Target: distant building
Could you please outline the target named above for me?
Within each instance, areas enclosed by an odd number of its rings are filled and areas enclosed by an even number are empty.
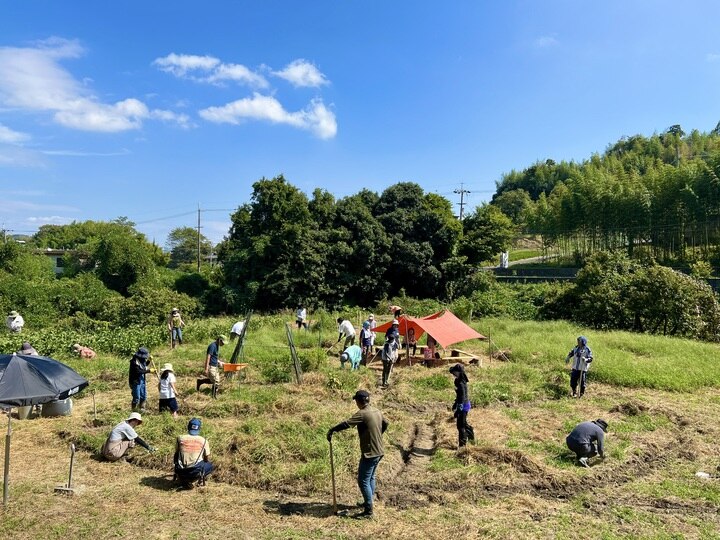
[[[71,250],[57,249],[47,248],[38,252],[50,257],[53,262],[53,269],[56,274],[61,274],[64,270],[65,263],[64,258],[65,255],[71,252]]]

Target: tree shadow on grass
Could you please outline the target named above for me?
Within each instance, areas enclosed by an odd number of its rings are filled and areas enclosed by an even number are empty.
[[[178,484],[174,481],[172,475],[165,475],[161,476],[146,476],[140,480],[141,485],[162,491],[175,491],[179,489]]]
[[[275,500],[267,500],[262,504],[265,512],[282,516],[300,515],[319,518],[327,518],[335,515],[331,504],[320,502],[308,502],[310,501],[296,502],[290,501],[286,502],[282,502]],[[359,507],[337,504],[338,514],[346,514],[351,511],[358,511]]]

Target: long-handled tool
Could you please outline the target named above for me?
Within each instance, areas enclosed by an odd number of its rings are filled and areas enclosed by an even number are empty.
[[[338,513],[336,497],[336,485],[335,472],[333,450],[332,439],[329,440],[330,460],[331,470],[332,486],[333,508],[333,512],[336,516]]]
[[[336,346],[339,342],[340,341],[333,343],[330,348],[328,348],[325,352],[326,355],[332,351]]]
[[[70,460],[70,465],[68,482],[66,485],[60,486],[55,487],[54,492],[69,495],[74,495],[75,491],[72,485],[73,467],[74,463],[75,451],[75,445],[71,443],[70,446],[70,451],[71,455]]]

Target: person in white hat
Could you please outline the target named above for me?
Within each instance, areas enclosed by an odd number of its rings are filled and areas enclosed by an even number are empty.
[[[159,411],[162,412],[166,410],[170,411],[175,419],[177,419],[179,406],[176,399],[177,395],[175,385],[176,381],[176,377],[171,363],[165,363],[160,370],[160,375],[158,384],[159,398]]]
[[[171,347],[174,348],[177,346],[182,344],[182,329],[185,325],[178,308],[173,308],[168,319],[167,326],[171,336]]]
[[[9,330],[14,333],[20,333],[24,325],[24,319],[16,310],[11,311],[6,319],[6,325]]]
[[[137,444],[141,446],[151,453],[156,450],[138,436],[135,430],[142,422],[142,418],[139,412],[132,412],[128,418],[115,426],[101,449],[102,456],[107,460],[113,462],[120,460],[124,457],[128,450]]]

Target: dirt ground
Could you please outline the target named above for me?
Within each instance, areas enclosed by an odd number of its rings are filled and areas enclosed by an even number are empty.
[[[74,472],[75,496],[56,495],[53,488],[66,482],[69,463],[68,434],[92,428],[92,400],[78,399],[72,417],[13,421],[10,499],[0,522],[0,538],[15,539],[60,538],[351,538],[364,537],[410,539],[439,538],[720,538],[720,459],[717,448],[720,393],[714,389],[691,395],[644,390],[629,390],[593,384],[582,401],[564,397],[517,404],[499,403],[469,412],[469,423],[475,427],[476,443],[458,452],[455,428],[446,403],[410,402],[402,389],[421,373],[420,369],[396,370],[394,388],[375,392],[375,404],[398,426],[396,438],[386,441],[386,455],[379,467],[376,517],[370,521],[332,515],[330,478],[325,493],[304,494],[302,484],[271,491],[243,488],[220,473],[203,488],[179,491],[172,481],[171,470],[148,467],[141,460],[130,463],[105,463],[85,448],[77,451]],[[564,446],[564,435],[575,421],[600,417],[609,421],[608,459],[588,469],[578,468]],[[338,508],[354,513],[360,497],[351,471],[338,471]],[[109,391],[109,400],[128,401],[124,389]],[[696,471],[709,472],[709,479],[695,477]]]

